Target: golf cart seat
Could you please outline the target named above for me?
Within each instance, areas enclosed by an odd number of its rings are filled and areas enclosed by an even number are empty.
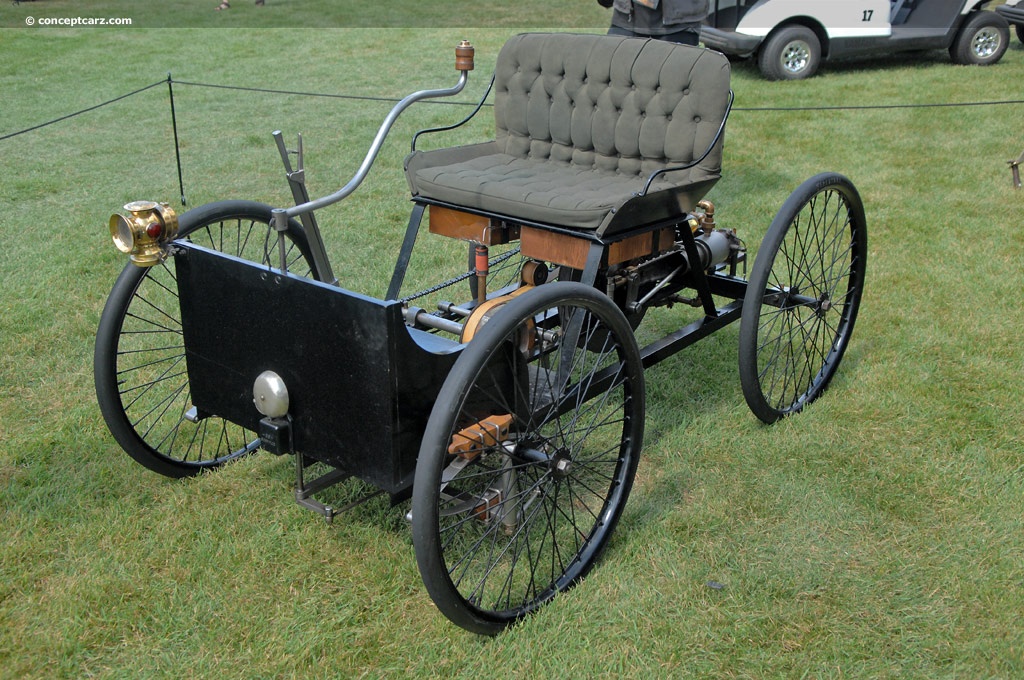
[[[496,63],[494,93],[495,139],[490,142],[409,154],[404,165],[414,201],[527,224],[593,231],[598,237],[654,224],[689,212],[720,177],[724,126],[731,104],[729,62],[717,52],[655,40],[602,35],[524,34],[511,38],[501,50]]]

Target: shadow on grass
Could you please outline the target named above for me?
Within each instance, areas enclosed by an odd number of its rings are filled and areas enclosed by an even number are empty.
[[[889,75],[894,71],[910,68],[919,69],[927,69],[938,66],[955,67],[946,50],[920,50],[883,55],[829,59],[823,61],[815,77],[852,74],[876,71],[880,78]],[[744,59],[731,57],[733,72],[761,79],[756,57]],[[1010,49],[1024,49],[1024,45],[1011,44]]]

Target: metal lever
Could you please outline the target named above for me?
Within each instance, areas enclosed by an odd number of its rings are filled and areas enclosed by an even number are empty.
[[[1024,151],[1018,159],[1008,161],[1012,174],[1013,187],[1017,189],[1022,189],[1022,184],[1020,172],[1020,167],[1024,162]]]
[[[300,133],[297,137],[297,148],[293,151],[288,149],[284,141],[282,132],[278,130],[272,133],[278,148],[285,170],[287,179],[296,205],[308,203],[310,199],[305,182],[303,141]],[[325,253],[325,248],[320,230],[313,211],[302,213],[298,216],[304,228],[311,247],[312,255],[318,272],[322,280],[334,286],[337,282]],[[292,166],[290,157],[293,153],[296,157],[296,168]]]

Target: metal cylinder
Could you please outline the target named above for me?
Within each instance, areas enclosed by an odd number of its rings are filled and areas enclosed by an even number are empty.
[[[729,258],[731,251],[731,240],[728,232],[721,230],[716,230],[698,236],[695,240],[701,260],[701,268],[705,269],[723,263]]]

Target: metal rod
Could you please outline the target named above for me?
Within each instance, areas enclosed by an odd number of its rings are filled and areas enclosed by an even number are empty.
[[[646,295],[641,299],[630,305],[631,311],[638,311],[642,309],[646,303],[671,282],[679,273],[683,271],[686,264],[679,266],[674,270],[659,283]]]
[[[167,80],[173,133],[175,146],[175,152],[181,205],[186,206],[186,198],[183,186],[179,139],[176,118],[171,72],[168,72]]]
[[[411,213],[405,236],[402,243],[385,299],[390,300],[397,299],[403,284],[426,206],[420,203],[416,203]]]
[[[437,305],[438,310],[445,313],[457,315],[463,317],[467,317],[472,314],[472,310],[458,306],[453,303],[445,301],[440,301]]]
[[[334,204],[350,195],[364,180],[377,156],[389,131],[401,113],[414,103],[427,99],[452,96],[462,91],[468,79],[468,71],[462,71],[457,84],[451,88],[418,91],[407,96],[397,103],[382,123],[362,163],[356,173],[348,183],[336,192],[327,196],[295,206],[284,211],[287,217],[293,217]]]
[[[430,314],[419,308],[411,308],[403,311],[406,321],[413,326],[423,326],[451,333],[460,337],[464,329],[463,325],[457,322]]]
[[[285,170],[287,180],[296,204],[301,204],[309,201],[309,197],[305,182],[302,135],[298,135],[296,158],[296,166],[294,170],[290,160],[290,153],[285,144],[281,131],[274,131],[272,135],[276,142]],[[299,217],[304,228],[317,273],[322,281],[335,285],[338,281],[333,272],[319,226],[313,213],[305,213]]]

